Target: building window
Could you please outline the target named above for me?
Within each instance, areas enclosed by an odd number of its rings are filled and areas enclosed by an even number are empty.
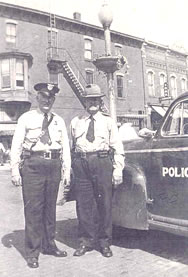
[[[56,29],[49,29],[48,32],[48,49],[49,47],[51,52],[49,52],[53,55],[57,55],[58,51],[58,33]]]
[[[0,62],[0,71],[1,77],[0,88],[2,91],[11,90],[28,89],[28,69],[29,65],[28,64],[28,60],[24,58],[20,58],[12,57],[8,59],[1,59]]]
[[[84,42],[84,50],[85,48],[84,57],[85,59],[90,60],[92,59],[92,40],[90,39],[85,39]]]
[[[148,77],[148,86],[149,96],[155,96],[154,83],[154,72],[150,71],[147,73]]]
[[[16,60],[16,88],[19,89],[23,89],[24,87],[24,61],[22,60]]]
[[[118,44],[115,44],[115,55],[118,56],[122,56],[122,45]]]
[[[164,96],[164,84],[166,80],[166,77],[164,73],[161,73],[159,77],[160,79],[160,93],[163,98]]]
[[[8,43],[12,43],[15,44],[16,42],[16,24],[14,23],[6,23],[6,40]]]
[[[9,89],[11,85],[10,78],[10,60],[8,59],[3,59],[1,63],[1,88],[4,89]]]
[[[50,78],[50,83],[52,83],[58,85],[58,74],[54,73],[51,73],[51,71],[49,76]]]
[[[93,71],[89,70],[86,70],[86,83],[89,84],[93,84],[94,82],[94,78]]]
[[[121,75],[117,75],[117,96],[119,97],[123,97],[123,76]]]
[[[181,81],[181,91],[184,92],[187,90],[187,80],[184,78],[182,78]]]
[[[170,79],[171,92],[171,96],[174,98],[178,97],[177,96],[177,86],[176,77],[175,76],[171,76]]]

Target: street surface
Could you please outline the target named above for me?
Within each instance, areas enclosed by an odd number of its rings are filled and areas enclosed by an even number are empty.
[[[75,201],[67,203],[63,206],[57,206],[57,232],[56,236],[57,244],[60,248],[68,252],[68,257],[64,258],[58,258],[51,256],[40,255],[38,269],[31,269],[27,267],[24,257],[24,221],[21,188],[16,188],[11,184],[9,167],[6,165],[0,167],[0,220],[0,235],[1,239],[0,252],[0,277],[60,277],[142,277],[188,277],[188,239],[166,233],[153,231],[143,232],[132,230],[115,229],[112,248],[114,255],[112,258],[105,258],[97,250],[87,253],[81,257],[74,257],[73,252],[78,247],[77,234],[77,222],[75,210]]]

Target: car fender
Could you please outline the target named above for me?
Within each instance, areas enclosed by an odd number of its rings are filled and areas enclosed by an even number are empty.
[[[148,230],[147,205],[147,200],[146,179],[143,171],[139,166],[130,163],[125,166],[123,173],[123,183],[118,186],[113,192],[112,209],[112,216],[113,224],[118,226],[135,229]]]

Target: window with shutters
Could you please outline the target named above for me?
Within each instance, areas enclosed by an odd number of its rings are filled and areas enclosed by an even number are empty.
[[[10,60],[8,59],[3,59],[1,62],[1,88],[4,89],[9,89],[11,87],[10,76]]]
[[[171,96],[174,98],[178,97],[177,96],[177,83],[176,76],[171,76],[170,79],[170,84],[171,90],[170,88],[171,94]]]
[[[92,58],[92,40],[88,38],[85,38],[84,41],[84,58],[87,60],[91,60]]]
[[[166,77],[164,73],[160,73],[159,77],[160,83],[160,93],[161,97],[164,97],[164,84],[166,80]]]
[[[149,71],[147,72],[148,82],[148,88],[149,96],[155,96],[155,92],[154,81],[154,72],[153,71]]]
[[[181,89],[182,93],[186,91],[187,89],[187,80],[184,78],[182,78],[181,81]]]
[[[115,43],[115,55],[118,56],[122,56],[122,45]]]
[[[6,42],[13,44],[16,44],[16,26],[17,24],[11,22],[7,22],[6,25]]]
[[[24,61],[22,59],[18,60],[20,59],[16,60],[16,88],[21,89],[25,88],[24,87]]]
[[[51,52],[51,53],[53,56],[58,54],[58,33],[56,29],[48,29],[48,47],[50,48]]]
[[[117,75],[117,96],[121,98],[123,97],[123,88],[124,90],[123,85],[123,76],[121,75]]]
[[[58,85],[58,75],[59,74],[55,73],[50,72],[49,79],[50,79],[50,83],[52,83]]]
[[[11,90],[15,90],[28,89],[28,67],[29,67],[27,58],[20,58],[12,57],[10,58],[4,58],[0,59],[0,76],[0,89],[3,91]]]
[[[86,83],[89,84],[93,84],[94,82],[94,78],[93,71],[89,70],[86,70]]]

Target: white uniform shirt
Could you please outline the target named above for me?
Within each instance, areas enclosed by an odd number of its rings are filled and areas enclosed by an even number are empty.
[[[12,176],[18,175],[19,173],[20,155],[24,149],[30,150],[32,148],[32,152],[33,151],[43,151],[47,150],[56,149],[62,150],[62,154],[63,168],[64,175],[69,176],[70,172],[71,163],[69,142],[66,127],[63,119],[58,115],[53,113],[54,115],[53,119],[48,128],[49,130],[50,137],[52,144],[50,145],[42,143],[39,138],[41,134],[42,130],[42,126],[44,115],[39,109],[37,110],[32,110],[22,114],[18,120],[17,126],[14,135],[12,143],[11,152],[11,158]],[[48,116],[48,120],[50,119],[51,113]],[[32,147],[32,146],[35,142],[36,144]]]
[[[93,142],[89,142],[86,138],[86,136],[90,120],[90,115],[79,116],[74,118],[71,122],[71,129],[72,143],[74,148],[76,152],[93,152],[101,150],[106,150],[108,151],[111,147],[114,151],[114,165],[115,175],[122,176],[122,171],[124,167],[124,154],[123,145],[121,141],[119,136],[118,129],[112,118],[103,114],[99,111],[93,116],[94,120],[94,127],[95,139]]]
[[[4,153],[6,151],[3,144],[0,142],[0,151],[2,151]]]

